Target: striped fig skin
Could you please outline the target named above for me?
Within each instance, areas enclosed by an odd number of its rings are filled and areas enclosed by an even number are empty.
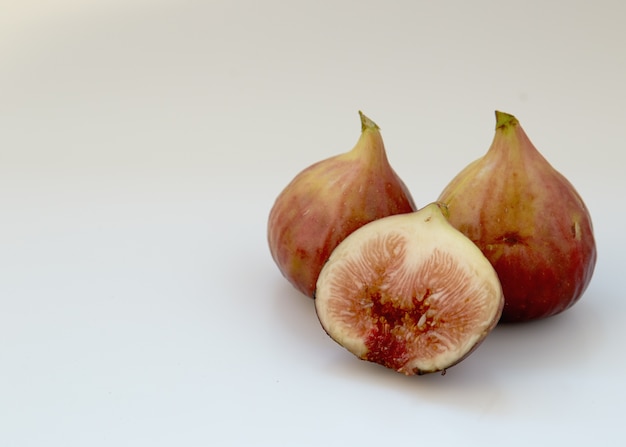
[[[491,147],[483,157],[470,164],[451,181],[441,194],[438,200],[448,205],[450,223],[470,238],[483,252],[497,271],[503,288],[505,300],[501,322],[521,322],[544,318],[558,314],[569,308],[580,299],[592,278],[597,256],[592,222],[588,209],[572,184],[547,161],[534,146],[514,116],[496,111],[496,131]]]
[[[313,297],[317,279],[322,267],[335,247],[348,235],[368,222],[391,215],[411,212],[417,210],[409,190],[390,165],[379,128],[374,122],[360,112],[362,129],[359,140],[352,150],[318,162],[300,172],[278,196],[269,214],[267,235],[270,252],[281,273],[298,290],[309,297]]]

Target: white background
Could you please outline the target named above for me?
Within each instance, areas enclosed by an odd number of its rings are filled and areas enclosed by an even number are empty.
[[[626,402],[624,236],[626,57],[623,1],[329,1],[175,1],[121,0],[69,1],[0,1],[0,446],[69,446],[524,445],[624,445]],[[444,375],[409,377],[358,360],[324,334],[316,318],[312,301],[298,294],[282,277],[270,257],[266,239],[266,218],[277,194],[297,172],[315,161],[351,149],[360,134],[359,109],[381,126],[390,161],[422,207],[433,200],[459,170],[486,151],[493,137],[495,109],[515,114],[542,154],[574,184],[587,203],[594,221],[599,257],[593,281],[579,303],[564,314],[541,322],[497,328],[474,354]]]

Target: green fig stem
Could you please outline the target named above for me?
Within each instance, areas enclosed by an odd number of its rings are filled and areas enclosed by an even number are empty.
[[[433,218],[445,221],[447,222],[449,218],[449,214],[448,207],[445,203],[438,201],[436,202],[432,202],[428,204],[419,210],[422,214],[427,215],[426,221],[429,221]]]
[[[379,130],[380,129],[378,125],[370,119],[360,111],[358,111],[361,121],[361,128],[362,132],[369,129],[375,130]]]
[[[442,214],[446,219],[446,220],[449,219],[450,215],[448,205],[445,203],[440,201],[436,201],[438,202],[435,202]]]
[[[501,129],[503,130],[510,127],[513,127],[519,124],[518,120],[513,115],[502,112],[495,110],[496,120],[496,130]]]

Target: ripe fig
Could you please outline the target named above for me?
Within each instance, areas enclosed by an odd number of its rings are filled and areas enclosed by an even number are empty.
[[[501,287],[495,270],[478,248],[447,221],[441,204],[433,203],[413,213],[391,216],[371,222],[352,233],[334,250],[321,272],[317,283],[315,306],[321,325],[331,338],[361,359],[377,363],[406,375],[443,371],[464,359],[479,345],[499,320],[504,302]]]
[[[362,130],[359,140],[352,150],[318,162],[300,172],[285,188],[277,198],[269,214],[268,227],[268,239],[271,255],[282,273],[296,288],[307,296],[312,297],[320,270],[335,247],[348,235],[366,223],[391,215],[415,211],[416,207],[406,186],[390,165],[378,126],[359,111]]]
[[[448,206],[450,223],[470,238],[483,252],[497,271],[503,288],[505,300],[501,322],[521,322],[552,316],[569,308],[580,298],[591,280],[597,257],[592,224],[589,212],[580,196],[569,181],[552,167],[531,142],[515,117],[497,110],[495,136],[487,154],[470,164],[451,181],[438,198]]]

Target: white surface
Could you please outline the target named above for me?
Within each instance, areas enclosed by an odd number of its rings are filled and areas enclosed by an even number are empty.
[[[622,423],[626,412],[623,251],[624,137],[626,6],[620,1],[431,2],[129,1],[2,2],[0,34],[0,446],[453,445],[625,445]],[[495,108],[515,114],[537,147],[578,189],[593,214],[599,254],[595,277],[581,302],[561,316],[532,324],[498,328],[472,356],[443,375],[408,378],[356,359],[323,334],[310,301],[288,286],[271,260],[265,238],[267,215],[276,195],[299,170],[320,159],[351,148],[359,136],[359,108],[380,124],[390,159],[421,207],[434,199],[456,172],[486,151],[492,140]]]

